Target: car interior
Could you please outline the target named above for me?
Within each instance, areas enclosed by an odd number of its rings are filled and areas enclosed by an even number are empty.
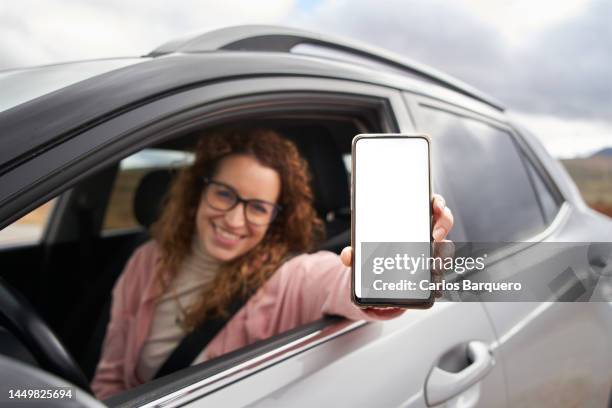
[[[150,150],[176,153],[186,159],[139,165],[130,172],[129,159],[137,156],[138,152],[118,159],[114,164],[76,184],[57,197],[40,243],[0,249],[4,279],[22,294],[59,338],[88,379],[92,378],[98,361],[109,317],[112,289],[126,262],[135,249],[150,238],[148,229],[159,214],[161,202],[174,175],[181,166],[188,165],[192,150],[200,137],[206,137],[206,129],[201,127],[146,148]],[[310,114],[285,112],[226,122],[221,125],[272,128],[293,141],[309,165],[316,209],[325,226],[327,236],[317,249],[338,252],[350,241],[350,155],[352,138],[357,134],[381,132],[380,120],[368,115],[344,115],[315,112]],[[1,341],[0,353],[32,363],[36,361],[19,340]],[[12,335],[5,330],[0,335],[9,339]],[[228,361],[236,357],[237,353],[229,353]],[[117,219],[131,220],[121,224]],[[111,211],[118,212],[112,220]]]

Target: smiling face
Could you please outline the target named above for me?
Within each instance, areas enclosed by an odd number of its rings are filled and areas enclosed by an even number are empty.
[[[265,235],[269,225],[252,225],[245,218],[244,203],[240,203],[228,211],[220,211],[212,208],[207,202],[203,193],[200,199],[196,215],[196,221],[197,233],[204,250],[216,259],[223,262],[232,260],[246,253],[258,244]],[[240,197],[248,200],[253,199],[276,203],[279,197],[281,186],[280,177],[276,170],[262,165],[252,156],[242,155],[232,155],[220,160],[212,179],[217,182],[222,183],[234,189]]]

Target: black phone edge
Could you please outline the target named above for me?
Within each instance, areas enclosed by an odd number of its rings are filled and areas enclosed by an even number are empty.
[[[351,196],[350,200],[351,210],[351,237],[352,257],[351,278],[351,301],[357,306],[361,308],[374,307],[398,307],[410,309],[428,309],[432,307],[435,301],[435,291],[430,290],[430,296],[425,299],[413,299],[394,301],[387,299],[368,298],[365,302],[356,296],[355,285],[355,252],[356,254],[355,223],[356,214],[355,205],[355,181],[356,143],[360,140],[374,138],[421,138],[426,140],[428,147],[429,198],[429,202],[428,206],[429,210],[430,238],[430,253],[433,254],[433,224],[432,220],[433,214],[432,206],[433,194],[433,186],[431,170],[431,136],[421,133],[409,133],[405,134],[397,133],[390,133],[388,134],[358,134],[353,138],[351,146]],[[432,279],[432,272],[430,268],[430,282]]]

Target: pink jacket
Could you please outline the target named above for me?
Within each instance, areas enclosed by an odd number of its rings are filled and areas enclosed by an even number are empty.
[[[321,251],[314,254],[300,255],[283,264],[275,273],[246,303],[204,349],[204,355],[209,359],[237,349],[244,346],[316,320],[327,314],[343,316],[352,320],[385,320],[401,315],[404,309],[362,309],[354,305],[350,298],[350,269],[344,266],[337,255],[330,252]],[[101,356],[91,387],[98,398],[103,399],[143,383],[136,375],[136,366],[140,352],[148,335],[155,307],[155,299],[161,292],[153,273],[159,253],[157,245],[152,240],[137,249],[128,262],[114,289],[110,321],[108,325]]]

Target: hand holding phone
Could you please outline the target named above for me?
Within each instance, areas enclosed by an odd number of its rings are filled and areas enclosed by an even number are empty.
[[[432,231],[436,240],[443,240],[452,226],[452,214],[446,208],[443,199],[439,196],[432,202],[431,162],[430,141],[427,135],[358,135],[353,142],[352,215],[352,262],[353,267],[352,292],[353,301],[360,306],[393,306],[427,308],[432,305],[435,292],[429,288],[428,283],[433,281],[432,276]],[[347,263],[347,254],[343,253],[343,262]],[[432,230],[432,214],[434,218]]]

